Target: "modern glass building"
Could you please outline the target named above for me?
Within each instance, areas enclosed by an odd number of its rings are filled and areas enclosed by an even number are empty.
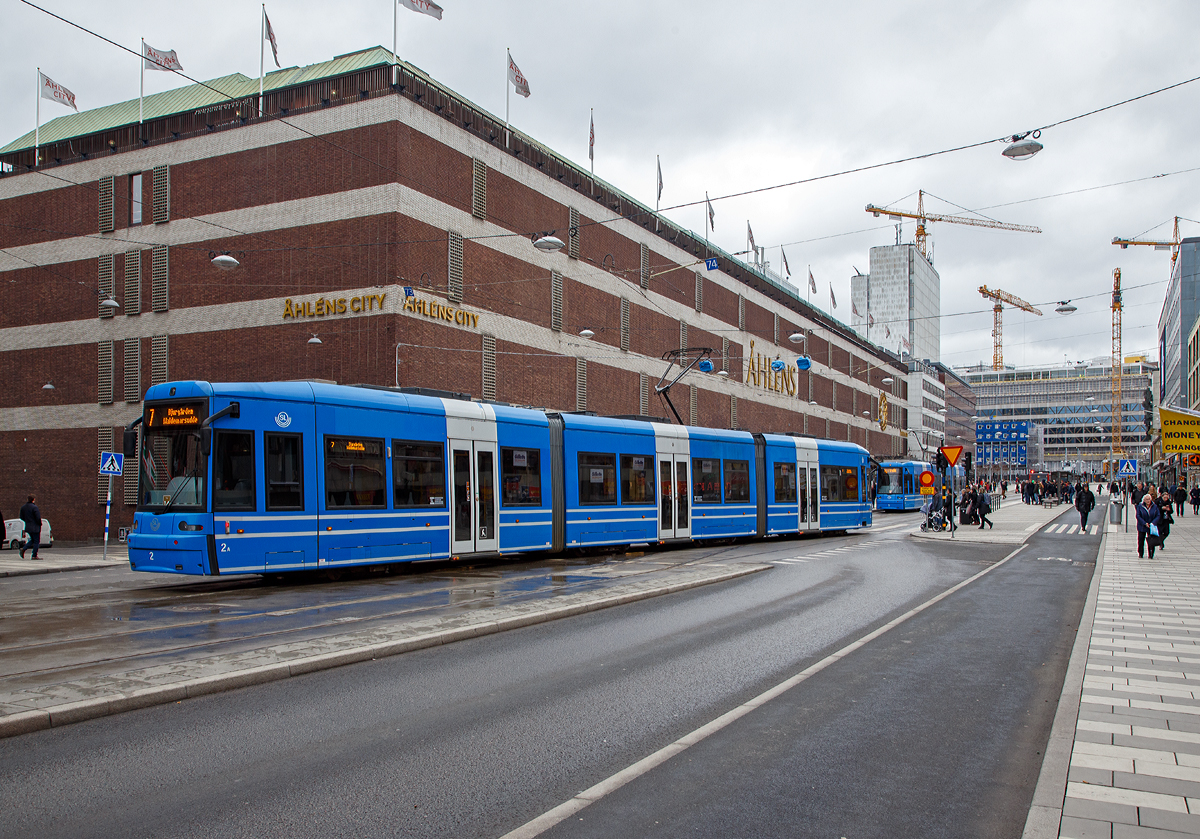
[[[1158,396],[1159,404],[1170,406],[1186,406],[1189,402],[1189,387],[1188,342],[1200,312],[1197,288],[1199,236],[1182,240],[1171,278],[1166,292],[1158,326],[1160,357],[1162,364],[1161,390]]]
[[[1031,456],[1028,468],[1093,474],[1101,472],[1112,451],[1114,414],[1112,408],[1112,367],[1110,358],[1101,358],[1079,365],[1012,368],[999,371],[979,366],[958,368],[958,372],[971,386],[977,398],[977,414],[981,420],[1029,421],[1031,442],[1036,437],[1040,444],[1036,463]],[[1151,385],[1157,365],[1146,360],[1129,358],[1122,366],[1121,379],[1122,405],[1116,418],[1121,424],[1121,439],[1126,455],[1137,455],[1141,460],[1141,450],[1149,447],[1149,435],[1144,422],[1143,391]]]

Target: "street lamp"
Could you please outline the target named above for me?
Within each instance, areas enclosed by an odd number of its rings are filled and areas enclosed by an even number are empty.
[[[1071,304],[1071,300],[1064,300],[1062,301],[1058,301],[1058,305],[1055,309],[1056,313],[1064,315],[1072,313],[1076,311],[1078,308]]]
[[[1012,160],[1022,161],[1030,159],[1044,148],[1043,144],[1036,141],[1041,135],[1040,129],[1015,135],[1003,139],[1010,144],[1003,150],[1002,154]]]
[[[216,255],[210,260],[211,264],[216,267],[223,270],[229,270],[238,267],[240,264],[238,260],[229,254],[225,253]]]
[[[542,232],[544,233],[534,234],[531,238],[534,247],[546,253],[553,253],[562,249],[566,245],[563,241],[555,236],[552,232]]]

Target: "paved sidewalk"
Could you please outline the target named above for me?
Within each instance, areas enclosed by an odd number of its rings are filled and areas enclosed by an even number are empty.
[[[0,551],[0,577],[8,577],[93,569],[114,566],[128,565],[127,546],[123,543],[109,543],[106,560],[103,545],[75,547],[68,547],[58,544],[51,548],[42,548],[36,561],[27,553],[23,560],[19,552],[7,549]]]
[[[1078,514],[1071,505],[1061,504],[1050,507],[1023,504],[1019,496],[1010,496],[987,517],[994,522],[994,527],[982,531],[976,526],[960,526],[954,531],[953,542],[976,543],[1022,544],[1033,532],[1070,510],[1071,515],[1063,519],[1078,528]],[[919,526],[924,514],[919,514],[914,521],[911,536],[949,542],[952,538],[949,531],[935,532],[921,532]],[[1097,499],[1097,508],[1091,514],[1088,526],[1102,524],[1101,514],[1107,515],[1107,495]]]
[[[1200,835],[1200,521],[1189,510],[1175,521],[1165,547],[1153,560],[1136,556],[1136,527],[1108,526],[1030,815],[1024,836],[1070,839],[1164,839]]]

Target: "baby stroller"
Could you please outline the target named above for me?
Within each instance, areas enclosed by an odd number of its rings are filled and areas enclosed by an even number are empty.
[[[922,532],[934,531],[939,532],[945,530],[947,525],[945,517],[941,509],[933,510],[933,504],[932,499],[922,505],[921,510],[925,517],[920,526]]]

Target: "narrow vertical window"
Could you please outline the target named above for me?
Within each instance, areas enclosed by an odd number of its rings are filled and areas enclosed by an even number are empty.
[[[113,451],[114,439],[114,432],[112,427],[99,427],[98,432],[97,467],[98,470],[103,453]],[[108,482],[107,476],[98,475],[97,498],[98,503],[103,504],[107,502]]]
[[[580,220],[579,211],[572,206],[569,210],[568,251],[569,258],[576,259],[580,258],[579,230],[580,224]]]
[[[112,232],[115,227],[114,202],[115,180],[114,176],[106,176],[99,179],[99,186],[98,190],[99,196],[99,233],[105,233]]]
[[[124,370],[124,400],[128,403],[135,403],[141,401],[141,351],[141,343],[139,337],[123,340]]]
[[[587,379],[587,361],[582,358],[576,358],[576,411],[586,411],[588,402]]]
[[[695,312],[703,312],[703,275],[699,272],[695,272]]]
[[[649,249],[647,245],[641,243],[640,248],[640,284],[643,289],[649,289],[650,272]]]
[[[153,223],[158,224],[168,222],[170,218],[170,177],[168,165],[160,165],[153,168],[152,201]]]
[[[140,250],[125,252],[124,301],[123,310],[128,317],[140,314],[141,310],[141,285],[142,263]]]
[[[496,400],[496,340],[494,336],[484,335],[482,339],[482,399],[492,401]]]
[[[98,341],[98,404],[109,405],[114,402],[114,379],[113,375],[114,355],[114,342],[110,340]]]
[[[556,271],[552,271],[551,278],[551,329],[555,331],[561,331],[563,327],[563,276]]]
[[[478,219],[486,219],[487,215],[487,164],[477,158],[472,159],[472,216]]]
[[[448,265],[448,298],[450,302],[460,303],[463,298],[463,238],[460,232],[448,231],[449,244]]]
[[[649,376],[644,373],[639,373],[639,416],[648,416],[649,400]]]
[[[129,196],[130,216],[130,225],[134,226],[143,224],[143,176],[140,172],[130,176],[129,180],[130,190]]]
[[[98,259],[98,285],[99,295],[98,306],[99,318],[113,318],[114,310],[99,304],[106,300],[115,298],[114,258],[112,254],[103,254]]]
[[[155,246],[152,251],[152,311],[157,312],[167,312],[169,307],[169,275],[168,250],[167,246]]]
[[[620,302],[620,350],[625,351],[630,351],[630,300],[622,298]]]

